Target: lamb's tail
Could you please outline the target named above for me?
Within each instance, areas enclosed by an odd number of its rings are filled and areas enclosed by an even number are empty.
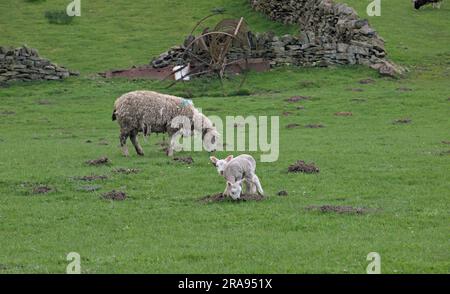
[[[112,121],[115,121],[117,119],[116,115],[116,111],[115,108],[112,114]]]

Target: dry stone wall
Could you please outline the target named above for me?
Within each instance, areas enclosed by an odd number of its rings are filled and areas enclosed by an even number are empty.
[[[287,35],[282,37],[266,34],[257,38],[259,42],[264,44],[262,48],[266,48],[267,54],[273,55],[273,64],[292,64],[310,66],[325,66],[335,64],[363,64],[378,70],[381,74],[393,76],[401,74],[404,70],[387,59],[387,53],[384,46],[385,42],[369,24],[367,20],[360,19],[355,10],[345,4],[335,3],[331,0],[249,0],[253,9],[267,15],[270,19],[287,24],[299,24],[301,34],[297,37]]]
[[[37,50],[26,46],[15,48],[9,48],[0,46],[0,83],[19,81],[46,80],[58,80],[63,79],[72,75],[78,75],[78,73],[69,70],[52,63],[47,59],[40,57]]]

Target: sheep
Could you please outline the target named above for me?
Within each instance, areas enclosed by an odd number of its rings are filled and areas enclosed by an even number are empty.
[[[419,9],[423,6],[432,3],[434,9],[435,8],[440,8],[440,7],[442,0],[413,0],[414,7],[415,9]]]
[[[114,110],[112,116],[113,121],[117,120],[120,127],[120,143],[122,150],[124,156],[128,156],[128,149],[126,145],[127,138],[130,137],[132,143],[138,155],[143,156],[144,152],[137,139],[137,135],[141,132],[147,137],[152,133],[168,133],[171,138],[170,144],[167,150],[167,156],[173,156],[176,140],[179,135],[186,137],[192,135],[192,131],[196,131],[202,133],[202,141],[208,139],[212,145],[206,147],[211,148],[215,146],[216,139],[219,135],[213,124],[209,119],[196,109],[191,101],[183,98],[163,94],[151,91],[135,91],[124,94],[114,102]]]
[[[256,161],[252,156],[244,154],[235,158],[231,155],[224,160],[220,160],[215,157],[210,157],[211,162],[216,166],[218,173],[224,177],[227,182],[227,185],[224,192],[224,195],[229,196],[234,200],[240,199],[242,191],[242,183],[245,182],[246,188],[246,192],[253,194],[257,193],[264,196],[264,192],[259,179],[255,172],[256,170]]]

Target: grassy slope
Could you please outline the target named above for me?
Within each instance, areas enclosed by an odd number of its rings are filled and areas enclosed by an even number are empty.
[[[440,142],[449,139],[449,73],[450,7],[444,3],[441,10],[412,11],[409,2],[397,0],[383,4],[383,16],[370,20],[385,39],[393,59],[409,66],[413,70],[407,78],[399,80],[382,79],[366,68],[312,69],[282,69],[263,74],[252,74],[247,85],[253,96],[217,98],[217,87],[213,84],[206,90],[197,88],[194,101],[207,114],[230,115],[279,115],[286,110],[294,112],[295,116],[281,117],[281,154],[278,163],[259,164],[258,173],[270,198],[262,203],[232,203],[205,205],[195,202],[199,197],[220,191],[224,185],[209,163],[207,153],[191,153],[196,163],[190,167],[171,162],[154,144],[163,138],[153,138],[144,145],[146,157],[122,158],[117,148],[118,127],[109,120],[114,98],[127,91],[144,88],[166,91],[158,82],[89,79],[88,74],[103,70],[145,63],[152,56],[179,42],[194,22],[215,6],[227,6],[235,17],[243,14],[257,31],[272,29],[281,34],[293,30],[270,22],[250,11],[243,1],[179,1],[133,1],[133,5],[120,1],[89,1],[83,5],[83,16],[68,26],[48,25],[42,15],[45,10],[63,7],[67,1],[48,1],[36,4],[10,0],[0,3],[0,44],[19,45],[23,43],[39,48],[42,55],[83,73],[82,77],[63,82],[20,84],[0,90],[0,112],[15,111],[15,115],[0,114],[0,272],[64,272],[67,252],[76,251],[82,255],[82,272],[189,272],[290,272],[348,272],[363,273],[367,264],[365,258],[368,252],[377,251],[382,255],[382,272],[448,272],[450,263],[448,236],[450,188],[450,157],[438,154],[450,148]],[[351,205],[379,208],[377,212],[362,217],[305,212],[304,207],[313,204]],[[87,193],[76,191],[83,184],[70,178],[90,174],[106,174],[111,178],[96,184],[104,186],[99,192]],[[288,175],[285,171],[288,165],[298,159],[313,161],[322,169],[319,175]],[[99,200],[99,194],[112,189],[124,189],[131,198],[118,204]],[[314,100],[302,103],[307,109],[299,111],[282,100],[298,94],[314,96]],[[58,191],[45,196],[30,196],[30,186],[39,183],[55,186]],[[113,161],[110,167],[89,168],[82,162],[105,154]],[[294,123],[322,123],[328,127],[322,129],[284,129],[285,124]],[[112,167],[138,167],[144,172],[133,176],[112,174]],[[392,120],[408,116],[414,120],[411,125],[393,125]],[[334,117],[336,111],[353,111],[354,117]],[[360,85],[358,80],[369,77],[375,79],[376,84]],[[282,189],[289,191],[289,197],[279,199],[275,194]],[[349,1],[363,15],[364,3]],[[96,145],[102,137],[111,143],[107,146]],[[51,101],[51,105],[38,105],[40,99]],[[412,88],[411,92],[398,92],[399,87]],[[347,88],[362,88],[365,92],[351,92]],[[353,98],[364,98],[366,102],[354,102]],[[171,93],[180,94],[182,89],[171,89]]]

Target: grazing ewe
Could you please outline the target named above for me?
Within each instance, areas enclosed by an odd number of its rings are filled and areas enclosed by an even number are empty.
[[[130,137],[131,141],[135,148],[138,155],[144,155],[143,151],[138,141],[137,136],[139,132],[143,132],[145,137],[153,133],[168,133],[171,138],[170,146],[167,151],[167,156],[172,156],[178,135],[185,137],[192,135],[192,131],[196,131],[202,133],[202,140],[209,142],[214,145],[219,134],[211,121],[194,107],[191,101],[178,97],[158,93],[150,91],[135,91],[123,95],[115,101],[112,119],[117,120],[121,128],[120,133],[120,142],[123,154],[128,157],[128,149],[126,145],[127,138]]]
[[[242,192],[242,182],[245,182],[246,186],[246,192],[254,195],[257,191],[260,195],[264,194],[259,178],[255,173],[256,167],[256,162],[252,156],[248,155],[241,155],[235,158],[231,155],[224,160],[220,160],[215,157],[211,157],[210,159],[217,169],[219,174],[223,175],[227,182],[227,185],[224,194],[235,200],[239,199]]]
[[[440,8],[440,7],[442,0],[413,0],[414,7],[415,9],[419,9],[423,6],[428,4],[432,4],[433,6],[433,8]]]

